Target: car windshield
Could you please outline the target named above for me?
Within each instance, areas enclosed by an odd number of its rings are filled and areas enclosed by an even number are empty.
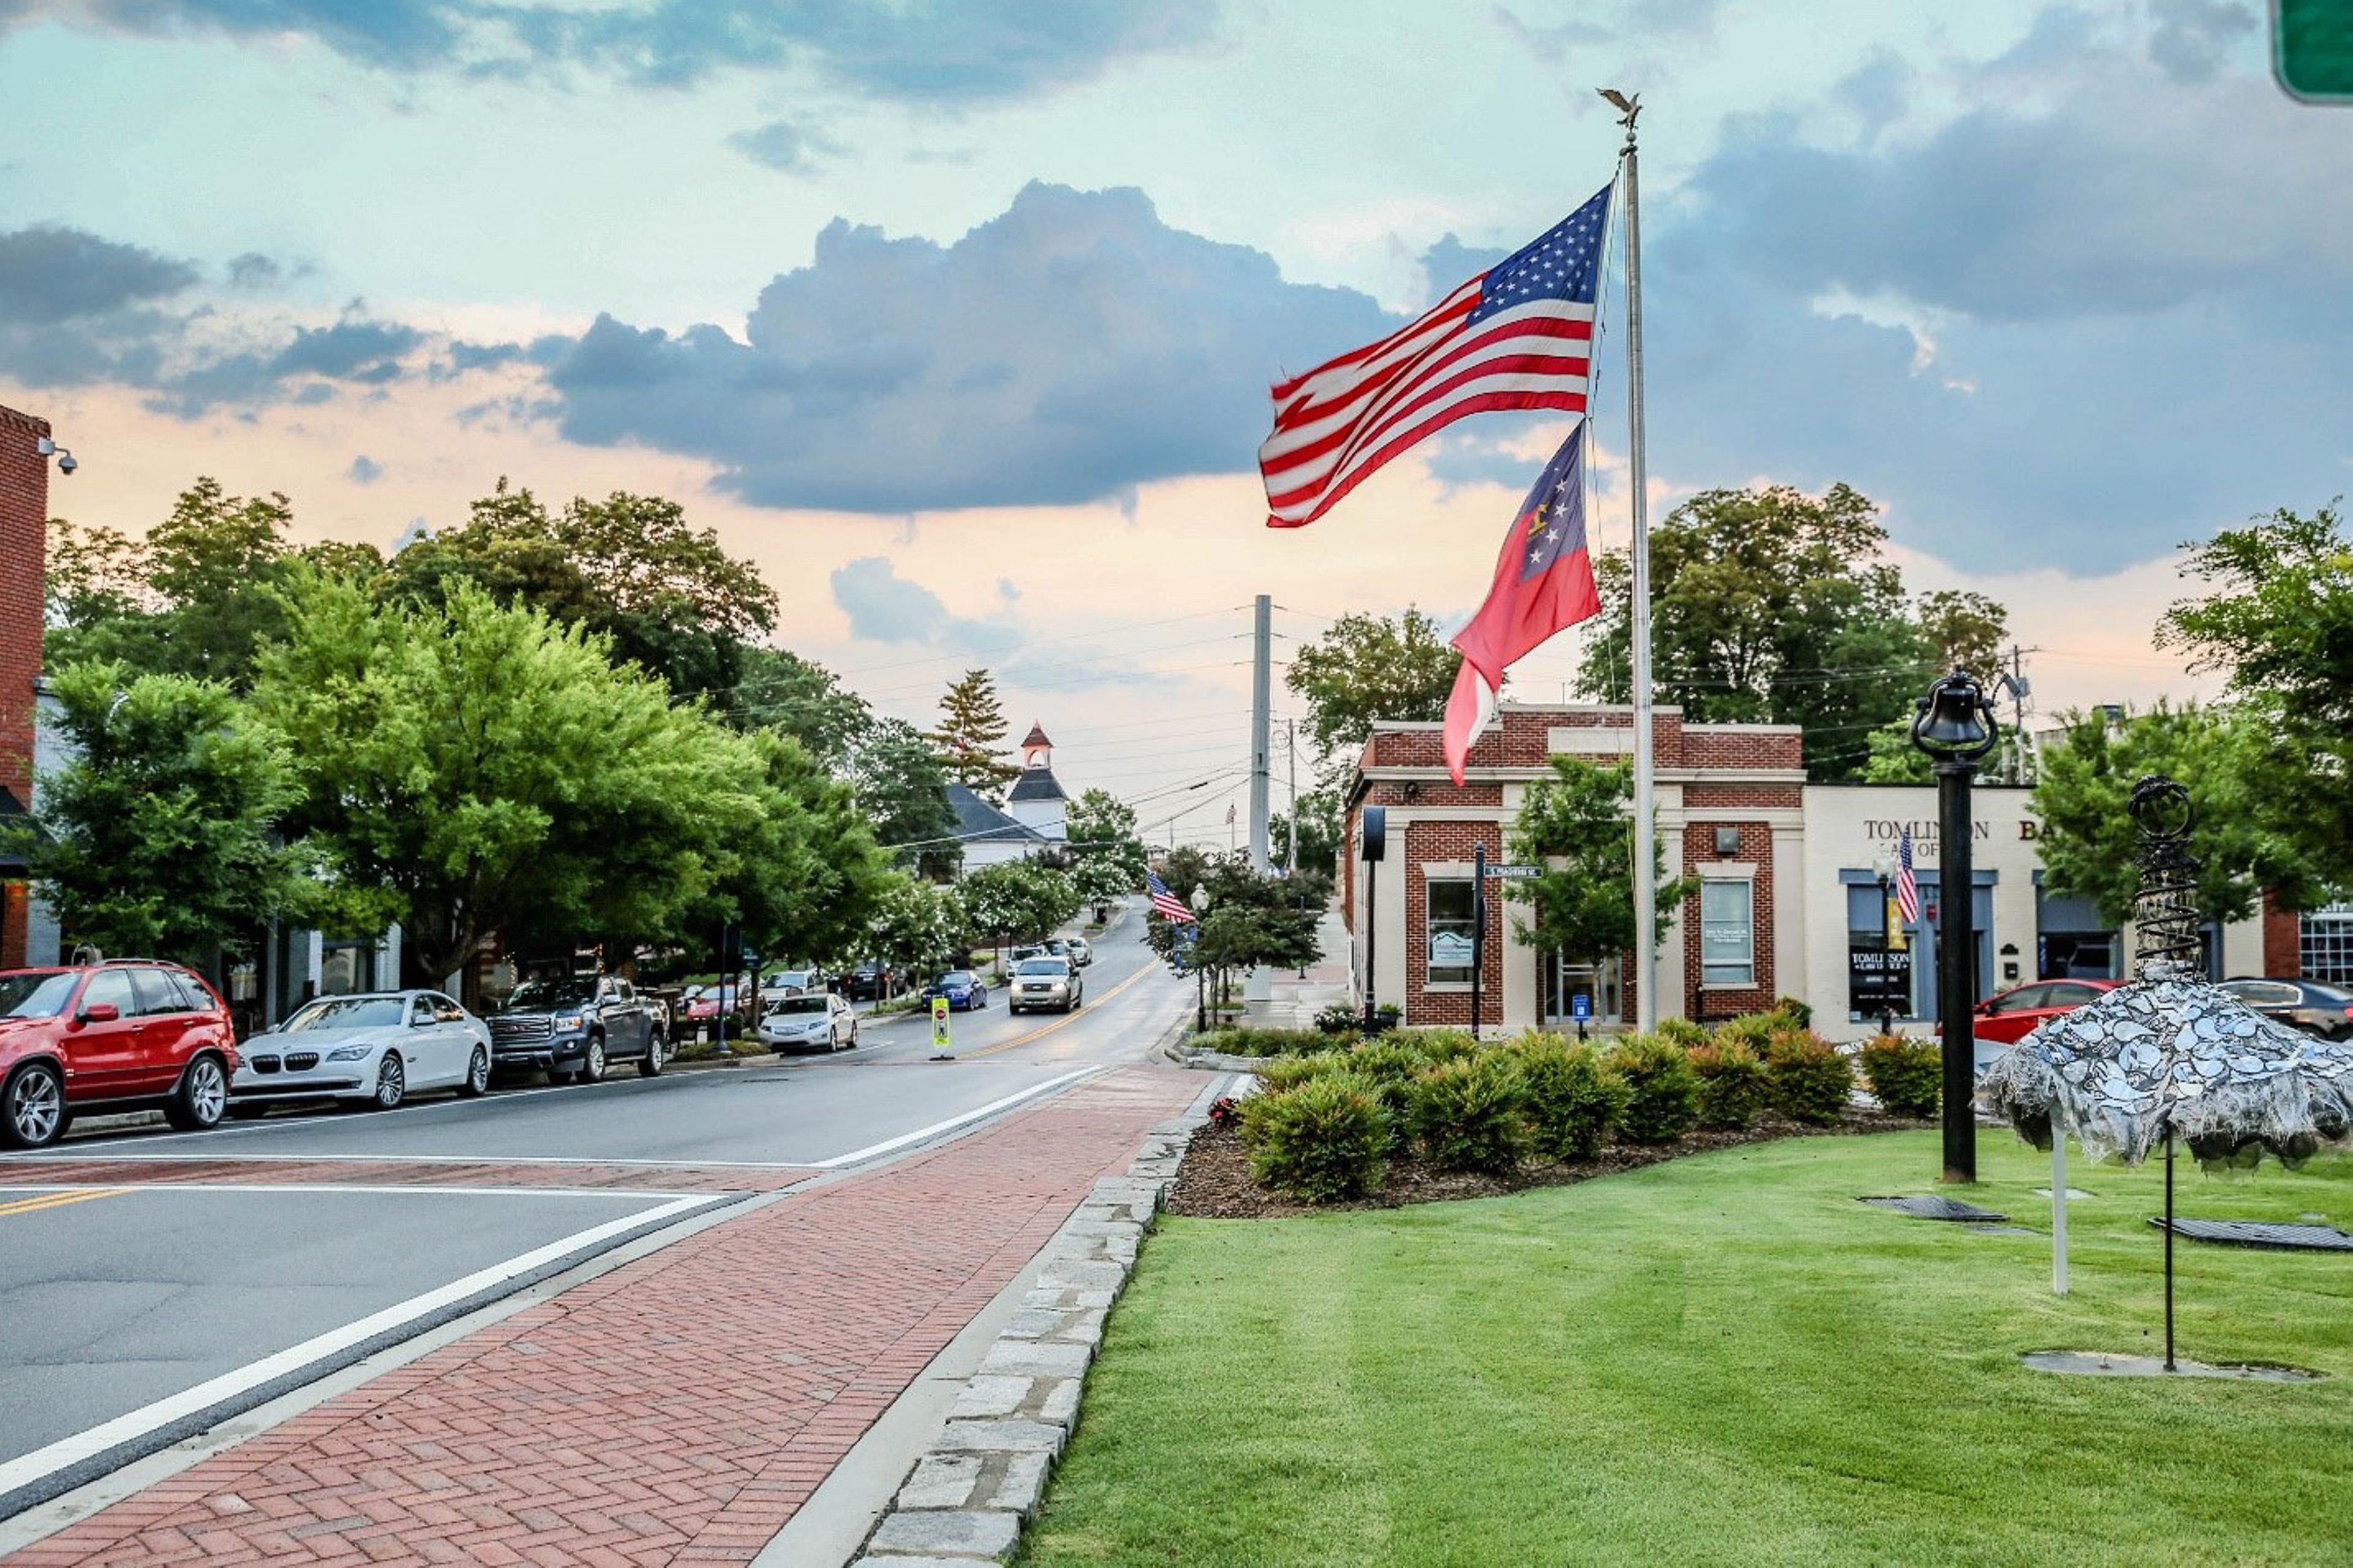
[[[565,977],[526,982],[514,992],[506,1004],[509,1010],[579,1005],[594,999],[596,983],[593,977]]]
[[[1026,976],[1065,976],[1069,971],[1067,962],[1060,958],[1035,958],[1023,961],[1018,967],[1018,973]]]
[[[310,1003],[281,1025],[281,1032],[295,1033],[317,1030],[401,1026],[406,1017],[406,1002],[399,996],[329,997]]]
[[[763,982],[764,987],[771,989],[785,987],[806,987],[812,978],[808,972],[792,971],[775,972],[766,976]]]
[[[957,971],[945,973],[940,978],[938,984],[947,987],[960,987],[972,985],[975,978],[971,972]]]
[[[77,979],[71,972],[0,973],[0,1016],[26,1018],[54,1017],[63,1011]]]
[[[2353,1005],[2353,992],[2332,984],[2306,981],[2301,983],[2307,997],[2316,1002],[2327,1005]]]
[[[827,999],[821,996],[788,997],[770,1008],[770,1016],[819,1014],[826,1012]]]

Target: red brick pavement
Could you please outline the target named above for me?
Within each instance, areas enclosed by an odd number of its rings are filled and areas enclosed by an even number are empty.
[[[61,1185],[206,1183],[263,1185],[306,1184],[566,1187],[681,1192],[769,1192],[781,1190],[818,1173],[815,1167],[764,1168],[739,1166],[634,1166],[597,1163],[519,1164],[491,1161],[455,1163],[340,1159],[268,1161],[194,1158],[177,1161],[111,1160],[95,1155],[88,1160],[47,1159],[0,1167],[0,1182],[36,1182]]]
[[[440,1563],[618,1565],[748,1563],[914,1376],[1036,1253],[1100,1175],[1124,1168],[1145,1130],[1189,1103],[1199,1079],[1166,1068],[1134,1067],[1113,1073],[942,1149],[795,1196],[697,1235],[424,1356],[8,1557],[11,1565]]]

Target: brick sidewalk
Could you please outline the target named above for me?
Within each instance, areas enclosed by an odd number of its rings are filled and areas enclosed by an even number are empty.
[[[1099,1175],[1124,1168],[1146,1130],[1188,1105],[1201,1080],[1178,1070],[1149,1066],[1124,1068],[937,1151],[793,1197],[703,1232],[422,1357],[6,1558],[9,1565],[445,1563],[617,1565],[749,1563],[888,1405],[1047,1241]]]

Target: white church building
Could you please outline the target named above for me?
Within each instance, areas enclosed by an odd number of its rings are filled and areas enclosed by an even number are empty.
[[[1025,858],[1066,845],[1069,798],[1051,769],[1051,743],[1039,724],[1035,722],[1021,744],[1022,763],[1001,808],[962,784],[951,784],[948,794],[962,846],[964,868],[968,870]]]

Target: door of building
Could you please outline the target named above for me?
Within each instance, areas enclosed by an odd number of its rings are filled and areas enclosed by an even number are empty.
[[[1614,959],[1598,965],[1567,962],[1556,949],[1540,955],[1540,975],[1542,996],[1541,1020],[1544,1027],[1573,1028],[1576,1022],[1576,998],[1582,994],[1588,1001],[1588,1024],[1622,1021],[1620,966]]]

